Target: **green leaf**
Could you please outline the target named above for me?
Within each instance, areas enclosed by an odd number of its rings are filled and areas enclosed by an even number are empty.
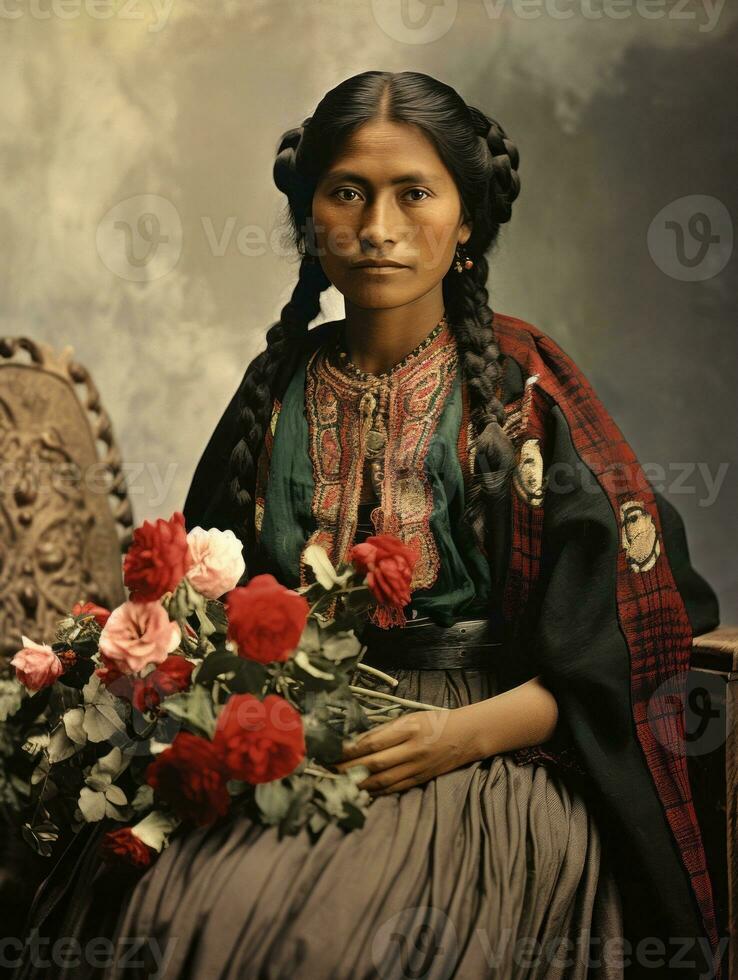
[[[153,788],[149,785],[145,783],[143,785],[139,785],[131,802],[131,806],[134,812],[138,813],[147,811],[153,806],[154,800],[154,795]]]
[[[220,676],[231,671],[237,670],[244,659],[223,648],[206,657],[201,665],[197,670],[194,680],[196,685],[202,685],[210,683]]]
[[[105,792],[106,799],[111,803],[121,806],[125,806],[128,801],[124,792],[118,785],[111,785]]]
[[[46,751],[48,762],[55,764],[71,757],[78,751],[80,751],[80,746],[69,738],[63,724],[59,724],[50,737],[50,741]]]
[[[338,582],[336,572],[324,548],[315,544],[313,544],[304,549],[302,556],[305,564],[312,568],[317,581],[326,591],[330,591]]]
[[[94,791],[88,787],[83,787],[80,792],[78,803],[79,808],[86,822],[97,822],[103,819],[106,809],[106,801],[104,793]]]
[[[163,699],[160,706],[170,715],[186,723],[188,727],[192,727],[197,729],[208,738],[212,738],[215,728],[216,721],[210,693],[203,687],[195,685],[191,692],[175,694]]]
[[[364,825],[366,818],[366,811],[349,801],[344,802],[344,810],[345,816],[339,821],[339,825],[348,830],[359,829]]]
[[[68,737],[78,745],[84,745],[87,741],[87,735],[84,728],[84,722],[85,710],[81,707],[77,707],[66,711],[62,718],[63,727]]]
[[[20,706],[26,694],[26,688],[14,677],[0,679],[0,722],[4,722],[16,712]]]
[[[303,723],[308,757],[313,759],[325,765],[332,765],[341,759],[343,752],[343,738],[338,732],[310,716],[306,716]]]
[[[224,604],[217,600],[209,599],[206,605],[206,613],[207,617],[215,628],[216,632],[225,636],[228,626],[228,622]]]
[[[326,660],[323,664],[318,656],[309,657],[304,651],[298,651],[292,659],[292,670],[294,677],[302,682],[307,690],[328,690],[333,689],[339,685],[340,681],[332,669],[333,665]],[[323,669],[324,665],[330,669]]]
[[[349,658],[357,657],[361,651],[362,645],[353,631],[346,631],[340,630],[334,633],[328,633],[323,639],[322,655],[327,659],[339,663]]]
[[[283,780],[275,780],[270,782],[258,784],[255,789],[255,799],[265,822],[271,825],[280,823],[288,814],[294,798],[294,793],[290,786],[284,784]]]
[[[234,677],[227,682],[230,689],[233,693],[251,693],[256,695],[260,693],[266,679],[267,674],[265,666],[257,662],[238,657],[239,664]]]
[[[53,851],[52,844],[59,838],[59,828],[53,823],[49,821],[44,821],[34,826],[30,823],[25,823],[22,828],[21,832],[24,840],[37,853],[42,856],[47,857],[51,856]]]
[[[95,743],[108,741],[115,732],[125,733],[125,725],[115,711],[107,705],[94,704],[86,707],[84,717],[84,729],[90,741]]]

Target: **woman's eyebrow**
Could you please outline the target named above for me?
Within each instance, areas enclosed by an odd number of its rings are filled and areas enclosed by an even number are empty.
[[[408,173],[391,178],[390,184],[413,183],[430,183],[441,179],[440,175],[423,173],[417,171]],[[326,180],[344,180],[367,185],[371,183],[367,178],[355,172],[347,170],[328,171],[325,177]]]

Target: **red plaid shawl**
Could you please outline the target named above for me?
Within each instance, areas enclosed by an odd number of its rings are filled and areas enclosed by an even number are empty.
[[[624,547],[618,549],[617,575],[617,617],[631,657],[631,703],[635,732],[702,915],[705,932],[715,952],[717,941],[711,886],[688,779],[683,710],[684,683],[690,662],[693,632],[663,548],[658,511],[651,488],[633,452],[583,374],[559,346],[536,327],[516,318],[498,314],[494,315],[499,349],[516,360],[527,378],[537,376],[528,393],[522,437],[545,440],[545,419],[552,399],[565,415],[576,452],[596,477],[607,496],[620,527],[622,505],[636,498],[650,515],[662,546],[661,556],[647,570],[633,571]],[[505,617],[520,622],[540,570],[544,506],[532,507],[513,492],[512,548],[505,594]],[[661,688],[671,678],[670,695]]]

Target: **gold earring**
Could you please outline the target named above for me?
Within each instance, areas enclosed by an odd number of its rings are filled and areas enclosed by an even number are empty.
[[[470,270],[474,264],[473,260],[467,256],[462,246],[456,246],[454,268],[457,273],[461,273],[465,270]]]

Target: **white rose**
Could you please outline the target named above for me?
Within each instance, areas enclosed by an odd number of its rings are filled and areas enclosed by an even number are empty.
[[[211,599],[217,599],[235,587],[245,571],[241,543],[232,530],[221,531],[215,528],[208,530],[195,526],[187,535],[189,550],[193,564],[187,573],[187,577],[192,586],[203,595]]]

